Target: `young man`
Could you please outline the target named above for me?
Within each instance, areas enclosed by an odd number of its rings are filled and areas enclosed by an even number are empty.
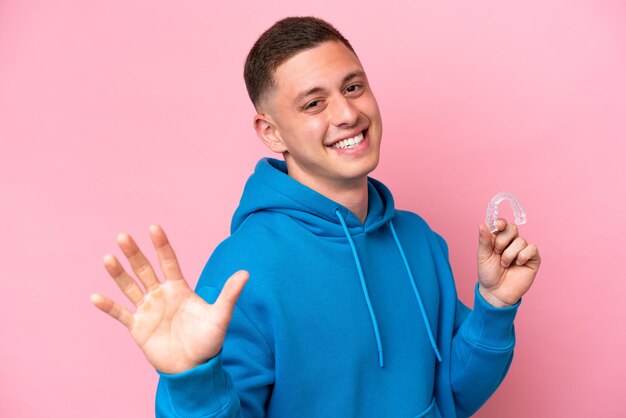
[[[164,232],[156,225],[150,229],[165,280],[161,282],[130,236],[122,234],[118,240],[145,292],[113,256],[105,256],[105,267],[137,309],[135,314],[99,294],[92,297],[95,305],[123,323],[161,376],[156,401],[157,416],[204,417],[449,417],[472,415],[488,398],[503,380],[512,359],[514,342],[513,321],[522,295],[530,288],[541,261],[537,249],[519,236],[516,226],[500,219],[495,236],[483,225],[479,226],[478,275],[473,312],[458,301],[449,264],[446,244],[418,215],[395,209],[390,191],[381,183],[367,176],[378,164],[382,127],[380,112],[361,63],[347,40],[329,24],[316,18],[286,18],[265,32],[250,51],[245,68],[246,85],[257,112],[253,122],[258,136],[272,151],[283,154],[284,160],[262,159],[247,183],[232,222],[231,235],[216,248],[204,270],[194,293],[185,282]]]

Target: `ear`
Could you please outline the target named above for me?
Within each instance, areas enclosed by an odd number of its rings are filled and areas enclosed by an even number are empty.
[[[287,152],[287,149],[281,137],[271,116],[264,113],[260,113],[255,116],[253,122],[254,128],[258,136],[267,147],[274,152],[279,153]]]

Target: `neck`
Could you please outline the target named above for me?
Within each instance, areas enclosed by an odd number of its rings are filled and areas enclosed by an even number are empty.
[[[333,190],[330,189],[321,191],[316,190],[325,196],[349,209],[360,221],[362,223],[364,223],[368,213],[368,193],[367,178],[364,178],[359,184],[349,188],[345,187]]]
[[[363,223],[364,223],[368,213],[368,185],[367,176],[349,181],[339,183],[326,181],[306,176],[296,170],[291,171],[288,167],[288,175],[301,183],[347,208]]]

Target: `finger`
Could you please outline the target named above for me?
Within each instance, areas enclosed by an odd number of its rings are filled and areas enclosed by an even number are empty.
[[[136,307],[143,299],[144,293],[134,279],[126,272],[121,264],[115,256],[109,254],[104,257],[103,262],[106,269],[121,290]]]
[[[498,230],[493,233],[495,234],[499,233],[504,230],[508,223],[505,218],[498,218],[496,221],[495,225],[497,229]]]
[[[493,253],[493,239],[494,237],[490,231],[485,223],[479,224],[479,237],[478,254],[479,260],[485,260],[490,258]]]
[[[503,252],[501,258],[501,267],[509,267],[513,261],[517,258],[519,253],[528,245],[525,239],[521,237],[516,237],[510,244]]]
[[[135,242],[130,235],[123,233],[118,236],[118,244],[130,263],[133,270],[145,288],[149,291],[159,286],[160,282],[159,282],[151,265],[145,256],[140,250]]]
[[[159,225],[151,225],[149,229],[151,238],[156,251],[159,262],[165,279],[168,280],[182,280],[183,276],[178,262],[175,253],[172,248],[164,231]]]
[[[110,299],[98,294],[93,294],[90,298],[92,303],[99,309],[112,317],[116,319],[130,329],[133,324],[133,315],[124,307],[114,302]]]
[[[503,230],[496,235],[494,242],[494,252],[497,254],[502,254],[504,250],[508,247],[513,240],[519,236],[519,233],[517,225],[509,222]]]
[[[221,292],[214,305],[214,306],[223,311],[226,316],[230,321],[235,305],[243,289],[243,288],[249,277],[249,273],[243,269],[233,274],[226,282]]]
[[[516,264],[518,265],[535,264],[539,264],[541,260],[537,247],[533,244],[530,244],[520,252],[517,257]]]

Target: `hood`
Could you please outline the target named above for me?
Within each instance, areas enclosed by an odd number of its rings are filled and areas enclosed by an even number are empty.
[[[345,232],[335,212],[337,208],[344,219],[350,234],[368,233],[381,227],[393,218],[395,211],[393,198],[389,189],[380,182],[368,177],[368,213],[365,223],[361,222],[350,210],[297,181],[288,175],[286,163],[280,160],[265,157],[258,162],[254,171],[247,181],[238,207],[233,216],[231,226],[231,233],[235,232],[248,216],[258,211],[266,211],[283,213],[298,221],[315,234],[325,236],[344,236]]]

